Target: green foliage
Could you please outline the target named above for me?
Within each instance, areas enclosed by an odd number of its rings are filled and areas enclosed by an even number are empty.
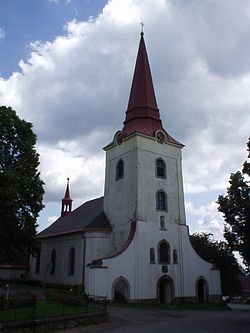
[[[240,282],[238,278],[240,273],[242,275],[242,270],[232,252],[230,248],[225,242],[221,241],[216,241],[212,239],[211,234],[205,233],[195,233],[190,236],[190,238],[192,245],[196,251],[203,259],[212,263],[215,268],[219,269],[221,273],[222,293],[225,295],[230,295],[236,293],[240,291]]]
[[[43,182],[40,178],[40,173],[38,172],[39,160],[39,156],[35,149],[36,137],[32,130],[32,125],[28,122],[22,120],[17,116],[16,112],[9,107],[1,106],[0,111],[0,212],[0,262],[10,262],[25,254],[30,253],[34,254],[38,252],[39,248],[39,244],[36,238],[37,219],[40,211],[43,207],[42,200],[44,192],[43,187]]]
[[[244,162],[242,172],[238,171],[236,173],[232,173],[230,177],[229,184],[226,195],[220,195],[218,198],[218,210],[223,213],[223,216],[225,221],[224,232],[224,236],[232,250],[237,251],[242,255],[245,264],[249,266],[250,262],[250,185],[249,179],[250,175],[250,163],[246,161]],[[250,137],[248,143],[248,157],[250,157]]]
[[[25,306],[21,308],[13,309],[8,309],[0,311],[0,323],[9,322],[27,320],[39,319],[52,317],[56,317],[70,315],[83,314],[88,312],[87,307],[83,306],[68,305],[63,303],[59,303],[55,301],[47,300],[37,300],[35,306]]]

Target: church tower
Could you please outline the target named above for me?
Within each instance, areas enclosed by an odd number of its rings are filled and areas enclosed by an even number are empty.
[[[181,149],[183,145],[170,136],[163,128],[155,95],[151,73],[143,33],[142,31],[140,40],[134,73],[123,129],[115,134],[113,141],[104,148],[106,152],[106,169],[104,203],[104,210],[110,221],[113,228],[113,244],[114,250],[127,238],[130,227],[130,222],[134,220],[153,223],[164,229],[170,223],[185,224],[185,216],[183,186],[181,162]]]

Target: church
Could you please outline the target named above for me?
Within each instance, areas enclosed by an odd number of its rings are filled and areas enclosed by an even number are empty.
[[[31,260],[30,274],[32,279],[40,280],[46,283],[54,283],[70,285],[84,285],[85,292],[92,295],[105,296],[110,300],[117,300],[129,302],[159,302],[163,303],[184,302],[215,302],[220,299],[221,293],[220,272],[210,263],[201,259],[191,246],[185,215],[181,150],[185,146],[169,135],[163,126],[157,104],[143,32],[141,32],[139,46],[128,104],[122,129],[115,133],[111,142],[104,147],[106,155],[105,185],[104,196],[85,202],[73,211],[68,178],[64,199],[62,199],[61,216],[37,236],[41,242],[41,253]]]

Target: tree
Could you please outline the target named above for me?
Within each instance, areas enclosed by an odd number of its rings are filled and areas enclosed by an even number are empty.
[[[39,160],[39,156],[35,149],[36,140],[36,136],[33,132],[31,123],[22,120],[17,116],[16,112],[9,107],[1,106],[0,109],[0,262],[10,262],[23,255],[29,253],[36,254],[39,250],[39,243],[36,236],[37,219],[40,211],[43,207],[42,200],[44,192],[43,187],[43,182],[40,178],[40,173],[38,172]]]
[[[203,259],[212,263],[216,268],[220,270],[221,276],[222,291],[223,295],[230,295],[239,292],[241,289],[239,278],[239,275],[242,274],[242,270],[236,259],[233,254],[230,247],[225,243],[227,242],[213,240],[212,234],[206,233],[195,233],[190,236],[190,238],[192,245],[196,251]]]
[[[230,185],[227,189],[227,194],[218,196],[218,210],[223,213],[224,221],[225,219],[224,232],[224,236],[230,247],[233,251],[238,251],[243,258],[245,263],[249,269],[250,263],[250,185],[249,179],[250,175],[250,163],[246,161],[244,162],[242,171],[238,171],[231,174],[229,182]],[[250,137],[247,145],[248,149],[248,157],[250,157]]]

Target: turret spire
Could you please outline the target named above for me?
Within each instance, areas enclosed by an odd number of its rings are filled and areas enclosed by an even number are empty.
[[[155,96],[152,78],[149,63],[145,44],[144,40],[143,23],[142,24],[142,28],[140,42],[136,62],[132,84],[130,94],[128,105],[126,113],[126,118],[124,122],[123,132],[123,136],[127,136],[135,132],[139,132],[150,136],[154,136],[156,131],[160,129],[163,129]]]
[[[67,184],[64,198],[62,200],[61,213],[61,217],[67,215],[70,211],[71,213],[72,207],[72,201],[73,201],[70,196],[69,185],[69,178],[67,178]]]

